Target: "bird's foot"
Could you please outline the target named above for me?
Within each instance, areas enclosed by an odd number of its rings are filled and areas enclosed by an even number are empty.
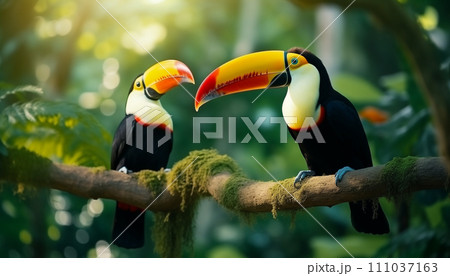
[[[303,170],[299,172],[294,181],[294,187],[298,189],[299,187],[300,189],[300,182],[306,178],[308,177],[315,176],[315,172],[311,170]]]
[[[124,166],[122,167],[117,171],[127,174],[133,173],[132,172],[134,171],[129,170]]]
[[[350,171],[354,171],[354,169],[348,166],[346,166],[338,170],[335,174],[335,182],[336,186],[340,186],[338,184],[341,182],[345,174]]]

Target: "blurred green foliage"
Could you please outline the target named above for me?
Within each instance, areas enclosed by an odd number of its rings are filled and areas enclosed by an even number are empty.
[[[335,6],[328,6],[312,9],[300,9],[288,1],[252,0],[211,1],[199,0],[186,1],[178,0],[103,1],[77,0],[0,0],[0,154],[7,155],[10,147],[25,147],[59,162],[92,166],[108,166],[111,136],[123,116],[128,89],[133,79],[158,60],[178,59],[186,63],[194,73],[197,82],[195,86],[184,85],[187,91],[179,87],[162,98],[163,105],[174,117],[174,149],[170,159],[170,165],[196,149],[213,148],[232,157],[249,177],[268,181],[271,177],[252,159],[253,155],[278,179],[290,178],[306,166],[297,145],[288,137],[287,143],[280,143],[280,134],[288,132],[284,125],[270,123],[269,117],[281,117],[281,105],[286,89],[278,89],[265,93],[253,103],[259,92],[224,98],[207,105],[195,114],[192,96],[203,78],[214,68],[233,57],[253,51],[306,46],[341,12]],[[348,10],[309,48],[321,58],[328,69],[335,88],[350,99],[360,111],[370,106],[386,115],[384,122],[364,121],[375,164],[384,163],[398,156],[437,156],[437,145],[429,111],[395,38],[369,15],[359,10]],[[108,246],[115,203],[108,200],[86,200],[55,190],[38,190],[31,194],[20,194],[20,186],[2,185],[0,201],[0,257],[95,257]],[[305,213],[300,210],[292,223],[292,213],[281,215],[275,220],[268,214],[259,214],[250,226],[208,198],[200,202],[196,220],[194,253],[186,252],[184,256],[207,257],[347,257],[346,252]],[[311,209],[312,214],[355,256],[444,257],[450,252],[449,238],[450,204],[447,193],[440,191],[425,191],[414,194],[406,203],[381,200],[392,227],[392,234],[378,237],[356,233],[351,227],[347,205]],[[404,0],[402,5],[417,18],[439,50],[443,70],[449,70],[449,32],[450,20],[445,12],[450,9],[448,1]],[[224,138],[214,140],[201,137],[201,143],[193,143],[192,118],[197,116],[224,117]],[[149,234],[145,247],[137,250],[125,250],[112,246],[103,256],[130,257],[155,256]],[[240,143],[249,132],[241,117],[248,117],[253,123],[262,116],[267,118],[259,129],[267,143],[260,145],[252,135],[249,143]],[[228,127],[235,119],[237,128],[236,143],[229,143]],[[149,227],[153,222],[153,215],[147,214]]]
[[[43,93],[40,89],[32,86],[17,87],[10,91],[5,91],[0,98],[0,138],[6,146],[14,148],[25,148],[58,162],[88,166],[100,166],[109,167],[109,157],[110,145],[112,141],[111,136],[91,114],[77,105],[65,102],[47,101],[41,98]]]

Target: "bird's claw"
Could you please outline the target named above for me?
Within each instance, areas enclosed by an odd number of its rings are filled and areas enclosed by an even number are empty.
[[[338,170],[335,174],[335,183],[337,187],[340,181],[341,182],[345,174],[350,171],[354,171],[354,169],[348,166],[346,166]]]
[[[122,173],[128,174],[132,173],[132,171],[127,169],[124,165],[123,167],[121,167],[118,171]]]
[[[298,189],[299,187],[300,189],[300,184],[305,178],[310,177],[315,175],[315,172],[311,170],[303,170],[299,172],[294,181],[294,187]]]

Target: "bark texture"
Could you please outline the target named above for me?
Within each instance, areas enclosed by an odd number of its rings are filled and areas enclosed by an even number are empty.
[[[420,190],[449,188],[449,175],[442,160],[438,158],[414,158],[412,163],[403,158],[399,158],[384,165],[348,172],[337,187],[334,176],[318,176],[305,179],[299,189],[294,188],[293,183],[294,178],[267,182],[251,180],[239,175],[238,179],[231,172],[218,172],[210,177],[203,187],[207,190],[192,196],[210,196],[226,207],[236,211],[251,212],[268,212],[276,210],[292,210],[318,206],[331,206],[345,202],[380,197],[387,197],[391,198],[405,195]],[[51,163],[45,172],[33,169],[32,173],[47,173],[45,184],[32,182],[33,175],[27,175],[27,180],[17,180],[26,184],[37,185],[60,190],[86,198],[102,198],[116,200],[153,211],[168,211],[180,209],[182,196],[175,189],[165,189],[173,183],[166,184],[167,179],[176,179],[180,177],[162,172],[150,172],[156,174],[166,174],[168,177],[152,177],[151,183],[142,184],[140,174],[150,175],[146,171],[128,175],[116,171]],[[225,203],[224,199],[232,189],[234,198],[231,202]],[[162,187],[163,193],[152,191],[150,187]],[[13,181],[15,176],[10,176],[6,179],[1,175],[0,179]],[[395,176],[389,175],[388,166]]]

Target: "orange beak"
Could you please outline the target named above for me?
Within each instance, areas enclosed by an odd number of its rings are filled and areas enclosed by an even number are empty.
[[[182,83],[195,83],[193,75],[189,68],[183,63],[179,61],[175,60],[166,60],[157,63],[145,71],[143,75],[143,81],[145,86],[152,89],[161,95],[165,94],[166,92]]]
[[[242,56],[234,59],[220,66],[207,76],[200,86],[197,92],[195,102],[195,109],[197,110],[205,103],[218,97],[235,93],[259,89],[288,86],[291,80],[289,69],[290,65],[288,61],[294,56],[300,55],[288,53],[284,51],[263,51]]]

